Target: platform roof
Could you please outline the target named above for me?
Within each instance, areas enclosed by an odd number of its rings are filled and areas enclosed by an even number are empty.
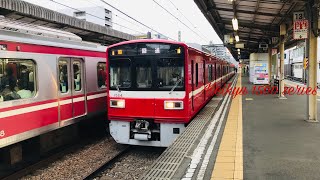
[[[248,58],[249,54],[253,52],[260,52],[259,43],[265,43],[270,44],[272,37],[278,37],[280,29],[279,27],[281,23],[286,23],[289,30],[292,29],[292,22],[293,12],[298,11],[304,11],[306,1],[302,0],[235,0],[233,3],[228,0],[194,0],[204,15],[222,40],[223,40],[225,34],[234,34],[232,23],[232,18],[237,17],[239,26],[239,30],[237,32],[240,38],[240,43],[245,43],[245,48],[241,54],[241,58]],[[237,52],[233,45],[228,45],[234,57],[238,57]],[[288,43],[292,43],[290,36]]]
[[[131,40],[136,38],[132,35],[115,30],[114,29],[99,25],[72,17],[55,11],[20,0],[0,0],[0,14],[8,18],[25,21],[34,24],[50,27],[70,32],[75,34],[79,36],[84,40],[94,42],[96,42],[107,45],[112,44],[126,40]]]

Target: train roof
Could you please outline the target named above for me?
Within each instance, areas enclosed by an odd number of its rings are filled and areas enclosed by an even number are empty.
[[[226,60],[224,60],[217,56],[215,56],[209,53],[199,49],[195,47],[191,47],[193,46],[191,45],[195,43],[190,43],[188,44],[181,42],[171,40],[159,39],[139,39],[135,40],[125,41],[108,46],[108,48],[112,48],[118,46],[129,44],[140,43],[164,43],[180,45],[185,47],[196,51],[200,53],[202,53],[208,56],[213,56],[217,58],[219,60],[224,61],[228,63]]]
[[[125,41],[118,43],[108,46],[108,48],[112,48],[112,47],[124,45],[128,44],[141,43],[162,43],[175,44],[184,46],[188,46],[184,43],[170,40],[158,39],[136,39],[138,40],[133,40]]]
[[[82,41],[82,38],[72,33],[35,24],[30,23],[25,21],[13,20],[0,16],[0,40],[18,42],[32,44],[42,45],[58,47],[67,48],[95,51],[104,52],[107,48],[98,44],[84,41]]]

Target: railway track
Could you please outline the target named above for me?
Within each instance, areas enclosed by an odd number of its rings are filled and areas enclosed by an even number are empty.
[[[134,149],[132,146],[127,146],[121,150],[111,158],[106,159],[106,161],[102,164],[94,168],[93,171],[92,171],[85,175],[83,179],[86,180],[94,179],[95,177],[104,171],[109,167],[114,164],[118,160],[126,154],[131,150]]]
[[[8,180],[19,179],[37,170],[46,166],[51,163],[55,162],[58,159],[62,157],[67,154],[71,153],[71,152],[80,148],[89,143],[90,142],[86,142],[75,145],[71,145],[68,147],[64,148],[64,149],[50,155],[49,156],[44,158],[39,161],[32,164],[5,177],[4,176],[2,180]]]

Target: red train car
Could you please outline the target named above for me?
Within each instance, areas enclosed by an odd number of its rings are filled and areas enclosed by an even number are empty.
[[[94,116],[100,114],[106,114],[106,105],[105,101],[107,94],[105,83],[106,75],[101,73],[105,68],[106,48],[96,44],[84,42],[77,36],[71,33],[30,24],[0,18],[0,26],[3,27],[0,31],[0,148],[43,134],[66,126],[77,122],[89,116]]]
[[[170,145],[176,137],[184,131],[186,126],[191,120],[214,95],[214,89],[222,86],[234,73],[233,69],[227,62],[220,59],[219,58],[190,47],[183,43],[165,40],[135,40],[119,43],[111,46],[107,48],[107,70],[109,74],[108,81],[108,118],[110,122],[110,132],[112,136],[118,143],[127,144],[151,146],[159,146],[166,147]]]

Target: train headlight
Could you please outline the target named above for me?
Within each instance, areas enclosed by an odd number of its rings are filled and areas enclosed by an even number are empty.
[[[117,108],[125,108],[125,100],[110,100],[110,107]]]
[[[164,109],[183,109],[183,101],[164,101]]]

